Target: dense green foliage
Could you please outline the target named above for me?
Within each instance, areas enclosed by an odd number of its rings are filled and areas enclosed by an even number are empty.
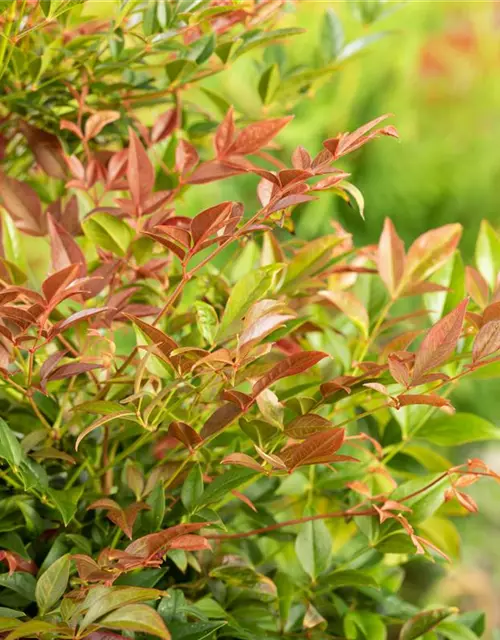
[[[500,477],[478,458],[449,461],[449,448],[499,439],[498,427],[478,415],[455,411],[449,394],[464,379],[499,376],[500,326],[500,238],[487,221],[480,227],[474,265],[465,266],[458,248],[463,228],[457,222],[424,231],[406,248],[389,217],[375,243],[356,248],[351,234],[330,219],[323,235],[307,242],[294,234],[309,206],[320,207],[332,196],[350,206],[350,216],[364,216],[364,198],[345,167],[363,148],[396,149],[397,129],[382,115],[348,133],[324,132],[320,148],[309,149],[309,135],[294,141],[291,159],[277,142],[290,139],[288,109],[300,110],[312,91],[382,36],[377,31],[347,40],[337,14],[329,8],[322,17],[321,41],[309,64],[294,62],[293,42],[303,37],[301,29],[285,26],[294,7],[281,1],[182,0],[154,2],[3,1],[2,5],[0,133],[1,151],[2,252],[0,259],[0,494],[0,637],[105,640],[160,638],[177,640],[299,638],[470,640],[484,635],[484,615],[445,606],[422,610],[406,595],[407,577],[422,562],[443,566],[458,557],[459,538],[453,519],[478,512],[468,487],[479,480],[498,481]],[[247,55],[258,70],[247,110],[214,91],[213,78],[237,71]],[[361,25],[384,20],[392,7],[372,0],[354,3]],[[244,203],[232,197],[240,180]]]

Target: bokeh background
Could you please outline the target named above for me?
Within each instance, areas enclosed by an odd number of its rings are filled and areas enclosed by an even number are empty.
[[[378,241],[384,217],[389,215],[407,244],[427,229],[451,222],[462,222],[464,234],[461,246],[467,259],[473,260],[477,233],[481,219],[488,218],[496,229],[500,226],[500,3],[487,1],[411,1],[403,3],[386,3],[386,11],[375,21],[365,25],[354,0],[341,2],[299,0],[280,25],[306,27],[307,33],[267,49],[265,62],[290,67],[303,64],[324,65],[328,58],[328,40],[324,36],[326,11],[333,11],[343,26],[346,42],[355,41],[364,45],[299,101],[288,106],[295,118],[280,137],[286,156],[300,143],[313,153],[319,151],[323,139],[356,127],[383,113],[394,113],[392,120],[400,132],[401,142],[380,141],[366,146],[344,165],[364,195],[366,203],[366,222],[339,198],[326,194],[318,201],[299,208],[294,216],[298,236],[309,239],[330,231],[332,220],[339,220],[359,245]],[[415,563],[411,597],[425,605],[444,601],[468,609],[487,609],[491,638],[500,638],[500,593],[500,487],[482,483],[474,493],[481,513],[456,523],[462,538],[459,560],[450,573]],[[263,107],[257,89],[263,66],[245,55],[231,69],[206,84],[243,113],[254,119],[282,111],[283,103]],[[463,386],[453,400],[458,409],[478,414],[500,424],[500,388],[497,382],[476,380]],[[186,197],[185,208],[194,212],[211,203],[231,198],[251,203],[255,196],[255,178],[239,178],[197,189],[195,198]],[[463,447],[446,453],[451,458],[462,461],[479,454],[500,471],[500,446],[492,444],[478,449]],[[195,96],[203,105],[204,95]]]

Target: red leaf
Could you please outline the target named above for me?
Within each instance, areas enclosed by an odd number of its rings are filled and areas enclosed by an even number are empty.
[[[57,272],[46,278],[42,284],[42,289],[48,303],[50,302],[64,290],[66,289],[68,285],[74,281],[79,270],[80,266],[77,264],[70,264]]]
[[[246,504],[249,508],[255,512],[259,511],[258,510],[249,498],[240,492],[236,490],[232,490],[231,493],[238,499]]]
[[[292,155],[292,164],[294,168],[299,169],[310,169],[312,161],[311,157],[307,150],[303,146],[298,146],[294,151]]]
[[[83,135],[79,127],[74,123],[70,121],[64,119],[60,121],[60,129],[63,130],[68,130],[75,134],[78,138],[83,139]]]
[[[237,405],[232,403],[228,403],[218,408],[208,419],[203,426],[200,432],[201,437],[205,439],[221,431],[232,423],[242,414],[242,409]]]
[[[388,362],[389,370],[395,381],[406,387],[409,387],[411,383],[411,371],[415,358],[414,354],[407,352],[395,352],[388,355]]]
[[[179,125],[178,111],[174,107],[159,116],[156,120],[151,130],[151,139],[152,143],[158,142],[168,137]]]
[[[54,325],[49,333],[50,339],[56,335],[69,328],[79,322],[105,312],[109,310],[107,306],[100,308],[89,308],[76,312],[63,320]]]
[[[63,350],[64,351],[58,351],[51,355],[45,360],[40,369],[40,376],[42,384],[50,374],[56,367],[62,358],[66,355],[67,351]]]
[[[57,137],[45,131],[36,128],[21,120],[19,127],[26,138],[29,146],[35,157],[36,161],[46,174],[57,179],[64,180],[66,176],[66,164],[63,157],[61,146]]]
[[[78,363],[70,363],[62,366],[56,369],[45,378],[50,381],[65,379],[72,377],[95,369],[102,368],[103,365],[80,362]]]
[[[312,435],[308,439],[301,443],[290,447],[280,452],[280,456],[283,460],[290,471],[300,466],[327,462],[343,444],[345,435],[345,430],[340,428],[330,429],[330,430]]]
[[[279,132],[283,128],[289,123],[293,116],[286,117],[253,123],[240,131],[235,140],[226,150],[226,155],[234,154],[239,155],[253,154],[268,144]]]
[[[495,320],[486,323],[480,330],[477,335],[473,344],[472,361],[475,362],[490,355],[491,355],[500,349],[500,320]]]
[[[48,219],[48,224],[51,247],[51,255],[52,265],[55,270],[60,270],[70,265],[79,264],[78,276],[83,277],[86,273],[86,262],[83,252],[68,231],[59,224],[49,214]]]
[[[460,303],[458,307],[449,313],[430,329],[423,341],[416,355],[412,382],[417,385],[424,374],[444,363],[453,352],[460,336],[468,303],[468,298]]]
[[[193,240],[194,247],[199,245],[213,233],[214,228],[220,229],[220,223],[225,221],[230,217],[234,202],[223,202],[203,211],[197,215],[192,220],[190,229]]]
[[[214,160],[215,161],[205,162],[199,165],[187,181],[187,184],[204,184],[248,172],[247,169],[238,167]]]
[[[202,440],[201,436],[191,427],[187,424],[183,422],[176,422],[171,423],[168,430],[168,435],[179,441],[187,447],[191,452]]]
[[[14,220],[18,229],[29,235],[36,236],[42,236],[46,234],[47,230],[47,223],[45,214],[43,213],[39,197],[33,189],[26,184],[13,178],[8,177],[0,170],[0,193],[1,203]]]
[[[293,194],[280,199],[266,212],[271,213],[282,210],[289,207],[308,202],[318,199],[316,197],[304,194]]]
[[[89,117],[85,125],[85,139],[89,140],[99,134],[104,127],[120,118],[120,113],[116,111],[103,111],[95,113]]]
[[[155,183],[155,175],[153,167],[145,150],[133,129],[129,128],[129,134],[130,142],[128,155],[127,174],[127,180],[134,204],[137,208],[146,201],[150,195]]]
[[[398,235],[391,220],[386,217],[383,231],[379,240],[377,261],[380,276],[392,297],[394,295],[400,282],[404,271],[405,255],[404,243]]]
[[[292,355],[276,365],[253,385],[252,394],[255,397],[265,389],[281,378],[296,375],[307,370],[329,355],[325,353],[317,351],[303,351],[303,352]]]

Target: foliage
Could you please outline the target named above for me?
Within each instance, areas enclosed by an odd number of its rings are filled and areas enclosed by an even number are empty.
[[[5,38],[2,42],[6,154],[0,179],[3,210],[0,307],[1,471],[0,631],[5,638],[201,638],[338,637],[378,640],[397,633],[401,639],[479,638],[485,625],[481,615],[460,615],[452,606],[420,611],[400,594],[406,569],[418,555],[443,564],[456,554],[456,534],[451,517],[478,511],[466,488],[481,478],[500,478],[478,458],[453,466],[435,447],[499,438],[495,427],[478,416],[455,413],[448,395],[463,378],[497,374],[500,342],[498,235],[486,222],[480,230],[476,267],[465,267],[457,249],[462,230],[456,223],[425,232],[407,250],[388,218],[377,246],[354,247],[351,236],[336,222],[327,236],[305,243],[293,236],[292,210],[330,191],[363,210],[363,197],[337,162],[378,137],[399,136],[385,115],[325,141],[316,157],[299,145],[286,165],[274,152],[289,115],[248,122],[229,106],[219,124],[184,99],[184,91],[238,55],[293,33],[274,27],[282,2],[233,2],[124,3],[111,23],[90,21],[78,3],[51,1],[2,4]],[[241,174],[253,179],[260,205],[247,211],[241,202],[217,201],[189,218],[182,209],[186,192]],[[38,281],[21,241],[27,236],[50,248],[50,272]],[[138,107],[158,101],[170,105],[148,127],[142,122]],[[271,68],[257,88],[264,102],[277,81]],[[331,57],[341,59],[354,47],[331,38]],[[47,41],[58,42],[46,61],[30,57]],[[408,298],[419,301],[416,312],[401,314]],[[333,12],[325,18],[332,34],[339,34]]]

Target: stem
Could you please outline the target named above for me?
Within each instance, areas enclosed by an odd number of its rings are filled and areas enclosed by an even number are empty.
[[[338,518],[358,516],[369,516],[376,515],[375,509],[366,509],[362,511],[356,511],[354,508],[349,510],[315,515],[289,520],[264,527],[241,533],[225,534],[205,534],[202,536],[208,539],[221,540],[246,538],[280,529],[285,527],[299,525],[307,522],[324,519]]]

